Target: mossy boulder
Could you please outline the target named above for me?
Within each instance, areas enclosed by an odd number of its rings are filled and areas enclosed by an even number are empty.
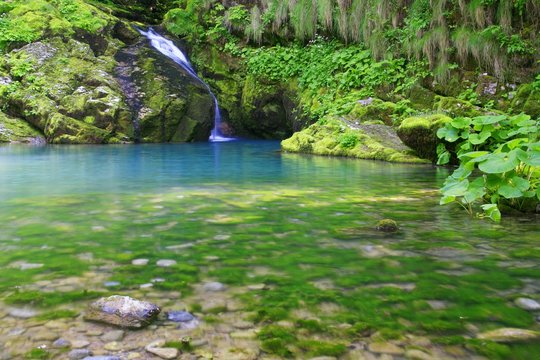
[[[349,118],[360,123],[371,123],[375,124],[378,123],[392,126],[393,118],[396,113],[397,105],[391,102],[386,102],[379,99],[368,98],[368,99],[359,100],[353,108],[348,117]]]
[[[446,114],[451,117],[456,117],[460,116],[467,117],[473,117],[480,116],[486,113],[486,111],[484,111],[479,107],[475,105],[468,101],[459,99],[453,97],[449,97],[437,96],[433,105],[433,110],[442,113]]]
[[[512,101],[511,106],[515,112],[522,112],[532,116],[533,117],[540,117],[540,89],[535,88],[532,84],[526,84],[519,87]]]
[[[433,114],[431,115],[427,115],[411,117],[404,119],[397,130],[397,134],[404,143],[415,151],[422,158],[434,161],[437,159],[436,148],[439,141],[436,135],[437,130],[447,122],[451,121],[451,118],[443,114]]]
[[[193,52],[194,61],[198,66],[199,72],[203,74],[204,80],[214,89],[220,105],[223,121],[222,132],[226,134],[246,137],[283,139],[290,136],[293,132],[301,129],[305,125],[304,118],[297,112],[298,106],[298,87],[294,79],[286,83],[282,83],[246,74],[245,66],[235,57],[220,50],[214,46],[210,45],[203,47],[194,47]]]
[[[41,144],[45,143],[45,139],[42,133],[31,126],[23,120],[11,117],[1,112],[0,113],[0,143],[4,142],[17,143],[24,143]]]
[[[281,142],[282,150],[289,152],[309,153],[319,155],[346,156],[367,159],[381,160],[393,162],[420,163],[425,161],[413,155],[411,150],[401,142],[391,127],[384,125],[370,124],[358,125],[343,119],[332,117],[327,117],[320,121],[299,132],[294,133],[291,137]]]
[[[0,85],[1,103],[7,113],[14,117],[23,119],[45,134],[48,142],[55,143],[95,143],[128,141],[132,126],[129,120],[130,114],[119,86],[112,75],[115,64],[114,58],[104,56],[95,56],[89,45],[72,39],[66,41],[60,38],[53,38],[29,44],[5,55],[4,69],[12,80],[8,84]]]
[[[116,57],[120,64],[117,70],[117,77],[126,96],[136,122],[135,129],[135,137],[137,141],[146,142],[173,142],[206,141],[214,125],[214,102],[207,88],[173,61],[154,50],[145,40],[121,50]]]

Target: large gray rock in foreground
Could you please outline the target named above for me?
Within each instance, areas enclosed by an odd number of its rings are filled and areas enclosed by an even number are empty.
[[[162,310],[157,305],[147,302],[137,300],[127,296],[114,295],[107,298],[102,298],[90,304],[85,316],[86,320],[102,322],[126,328],[141,328],[146,326],[152,322]]]

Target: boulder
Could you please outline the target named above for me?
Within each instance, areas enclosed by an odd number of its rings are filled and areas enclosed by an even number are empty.
[[[392,127],[380,124],[357,124],[341,118],[331,117],[326,117],[318,122],[301,131],[294,133],[293,136],[281,142],[282,150],[289,152],[310,153],[320,155],[345,156],[367,159],[381,160],[393,162],[416,163],[427,162],[413,155],[411,149],[403,144]]]
[[[431,115],[427,115],[411,117],[404,119],[397,130],[397,134],[404,143],[411,148],[422,158],[430,160],[434,162],[437,158],[436,148],[440,141],[437,137],[436,133],[439,128],[444,126],[445,123],[453,120],[449,117],[442,114],[435,114]]]
[[[119,64],[116,70],[117,79],[121,86],[134,117],[135,140],[141,142],[176,142],[207,141],[214,124],[214,102],[207,87],[198,80],[194,78],[179,65],[150,46],[146,38],[136,43],[119,51],[115,57]]]
[[[137,300],[127,296],[114,295],[107,298],[102,298],[90,304],[84,317],[87,320],[102,322],[126,328],[141,328],[150,324],[157,316],[161,310],[157,305],[147,302]]]
[[[540,339],[540,332],[531,330],[515,328],[500,328],[498,329],[481,333],[478,336],[479,339],[490,340],[496,342],[507,343],[520,342],[535,341]]]

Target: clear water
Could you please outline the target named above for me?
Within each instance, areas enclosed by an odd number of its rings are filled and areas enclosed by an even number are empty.
[[[285,154],[280,154],[278,142],[242,142],[115,146],[0,146],[0,298],[5,304],[0,311],[0,353],[21,356],[41,344],[50,347],[53,340],[37,340],[41,330],[66,338],[83,338],[95,352],[110,353],[103,340],[88,334],[104,325],[89,324],[79,315],[91,299],[110,294],[122,294],[156,302],[166,310],[190,310],[202,321],[196,329],[177,329],[160,320],[156,329],[125,335],[130,351],[144,352],[144,340],[158,335],[172,341],[186,335],[207,343],[191,351],[213,353],[216,359],[280,357],[306,358],[324,355],[345,356],[378,351],[369,344],[390,342],[403,351],[415,348],[439,357],[467,358],[479,353],[490,358],[532,359],[540,355],[539,343],[500,344],[477,339],[478,333],[504,327],[539,330],[538,312],[522,310],[513,301],[520,296],[540,300],[540,227],[536,218],[507,218],[500,224],[472,219],[458,209],[439,206],[437,189],[447,175],[447,170],[434,167]],[[391,217],[401,225],[398,233],[386,234],[375,230],[378,220]],[[212,280],[225,284],[225,292],[205,292],[203,284]],[[25,320],[9,314],[12,309],[27,309],[37,313]],[[160,258],[178,261],[171,269],[155,266]],[[150,260],[147,266],[132,266],[131,261],[142,258]]]

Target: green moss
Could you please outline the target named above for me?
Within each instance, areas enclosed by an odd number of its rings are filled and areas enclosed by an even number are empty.
[[[25,359],[32,360],[42,360],[51,359],[52,355],[49,351],[45,349],[36,348],[27,352],[24,356]]]
[[[0,142],[29,142],[44,137],[41,133],[35,129],[26,122],[22,120],[10,117],[0,112]]]
[[[68,304],[77,301],[92,299],[102,296],[103,292],[88,291],[77,291],[58,293],[60,292],[51,292],[29,291],[19,291],[7,296],[4,300],[7,304],[27,304],[42,307],[49,307],[56,306],[60,304]]]
[[[347,350],[347,346],[343,344],[337,343],[332,343],[323,341],[309,340],[299,341],[298,346],[309,356],[315,357],[318,356],[331,356],[338,357],[344,354]]]
[[[437,157],[436,148],[439,141],[436,135],[437,130],[447,122],[453,120],[449,117],[441,114],[432,114],[434,115],[429,115],[410,117],[403,120],[396,133],[405,144],[413,149],[422,158],[428,159],[432,161],[435,161]]]
[[[522,112],[532,116],[534,118],[540,116],[540,90],[536,89],[532,84],[526,84],[519,87],[512,101],[511,106],[515,112]]]
[[[446,114],[451,117],[456,117],[460,116],[467,117],[474,117],[482,115],[486,112],[466,100],[462,100],[451,97],[446,97],[438,96],[434,99],[436,101],[433,106],[433,110],[442,113]]]
[[[498,360],[499,359],[507,359],[511,358],[512,352],[511,348],[506,345],[496,343],[491,341],[474,339],[469,339],[466,344],[466,347],[475,352],[485,356],[490,359]]]
[[[265,352],[277,355],[284,358],[289,358],[293,357],[293,353],[287,348],[288,344],[284,340],[277,338],[272,338],[261,341],[261,349]]]
[[[373,123],[378,121],[382,123],[388,125],[392,125],[394,116],[397,114],[397,108],[396,104],[389,102],[385,102],[379,99],[373,99],[371,103],[367,105],[362,104],[357,102],[357,103],[351,111],[348,116],[352,121],[365,122],[371,122]]]
[[[397,222],[391,219],[381,219],[377,224],[377,229],[384,232],[394,232],[398,230],[398,226]]]
[[[383,125],[368,125],[359,128],[355,125],[351,125],[344,120],[328,117],[295,134],[290,138],[282,141],[281,146],[284,151],[291,152],[311,153],[319,155],[346,156],[367,159],[383,160],[393,162],[404,162],[419,163],[424,161],[409,154],[408,150],[400,141],[390,128]]]

